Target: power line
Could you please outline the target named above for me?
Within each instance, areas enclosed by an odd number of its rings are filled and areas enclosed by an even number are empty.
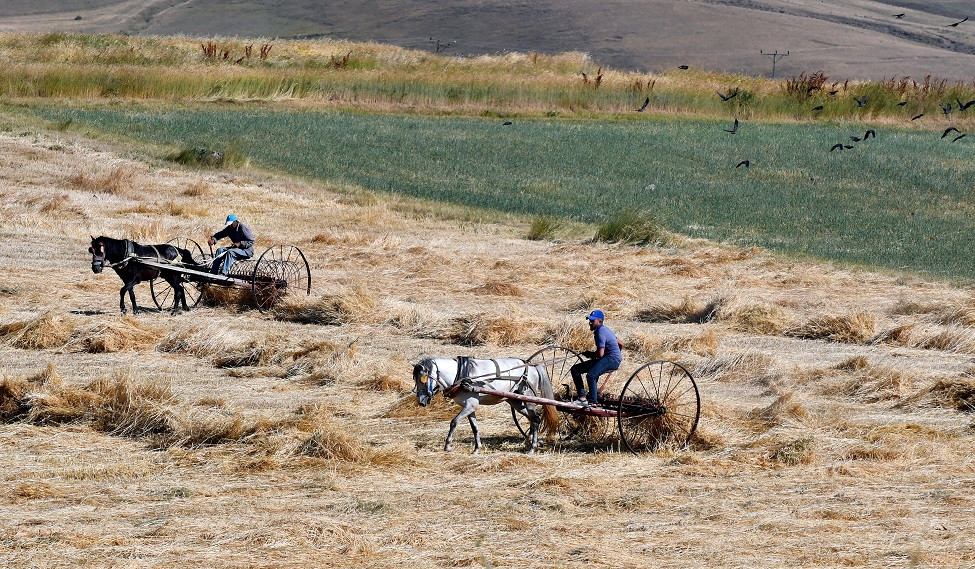
[[[768,57],[772,60],[772,71],[771,78],[775,78],[775,70],[776,62],[780,59],[784,57],[789,55],[789,51],[783,54],[778,52],[770,53],[766,53],[760,49],[760,53]]]

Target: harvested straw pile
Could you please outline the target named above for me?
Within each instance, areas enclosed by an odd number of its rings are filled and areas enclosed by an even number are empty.
[[[78,344],[83,351],[93,353],[111,353],[125,351],[136,351],[152,349],[160,339],[161,331],[145,323],[128,316],[124,316],[117,320],[101,325],[80,328],[74,331],[68,344],[73,345]]]
[[[288,298],[273,310],[273,316],[279,320],[306,324],[329,325],[339,325],[352,322],[371,322],[375,320],[377,303],[377,296],[363,286],[357,286],[338,294],[325,294],[315,301],[311,302],[295,297]]]
[[[831,315],[822,315],[814,317],[799,325],[784,331],[789,336],[804,339],[826,340],[840,343],[861,344],[868,342],[877,335],[877,324],[874,315],[864,312],[856,312],[851,314],[835,316]]]
[[[70,339],[76,325],[75,321],[61,314],[49,311],[31,320],[14,322],[0,326],[0,339],[4,339],[11,347],[32,350],[39,350],[50,349],[64,346]]]

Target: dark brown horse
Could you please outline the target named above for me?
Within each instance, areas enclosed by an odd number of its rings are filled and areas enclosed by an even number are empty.
[[[171,271],[152,269],[131,261],[133,257],[145,258],[165,262],[176,262],[194,268],[198,268],[189,251],[168,244],[154,245],[142,245],[130,240],[122,240],[102,236],[92,238],[89,251],[92,255],[92,271],[97,274],[107,266],[113,269],[122,280],[124,284],[120,291],[120,308],[122,313],[126,314],[125,295],[128,290],[134,314],[139,311],[133,288],[142,281],[148,281],[160,277],[167,281],[174,290],[173,314],[177,313],[181,302],[183,310],[189,310],[179,274]]]

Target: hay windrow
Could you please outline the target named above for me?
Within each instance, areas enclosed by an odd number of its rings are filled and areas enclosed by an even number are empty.
[[[794,421],[802,422],[810,418],[810,415],[803,404],[799,395],[792,391],[789,391],[779,396],[770,404],[763,408],[757,408],[749,413],[749,418],[760,420],[769,426],[779,426]]]
[[[30,350],[42,350],[63,347],[70,339],[77,324],[76,320],[50,310],[31,320],[13,322],[0,326],[0,338],[4,339],[9,345],[15,348]]]
[[[114,320],[104,324],[83,327],[75,330],[71,337],[69,344],[73,346],[77,345],[81,350],[92,353],[111,353],[125,351],[138,351],[152,349],[160,339],[161,331],[144,322],[128,316],[124,316],[118,320]]]
[[[874,315],[866,312],[855,312],[850,314],[840,315],[827,314],[813,317],[801,324],[785,331],[786,335],[802,339],[823,340],[842,343],[861,344],[868,342],[877,335],[877,323]]]

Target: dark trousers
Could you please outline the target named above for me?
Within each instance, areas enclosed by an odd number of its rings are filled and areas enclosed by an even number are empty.
[[[598,380],[600,376],[607,372],[618,369],[621,362],[604,357],[602,358],[583,361],[572,366],[570,370],[577,391],[580,397],[587,396],[589,403],[597,403],[598,399],[597,391],[598,387]],[[588,393],[583,384],[582,378],[582,374],[586,374],[588,389]]]

